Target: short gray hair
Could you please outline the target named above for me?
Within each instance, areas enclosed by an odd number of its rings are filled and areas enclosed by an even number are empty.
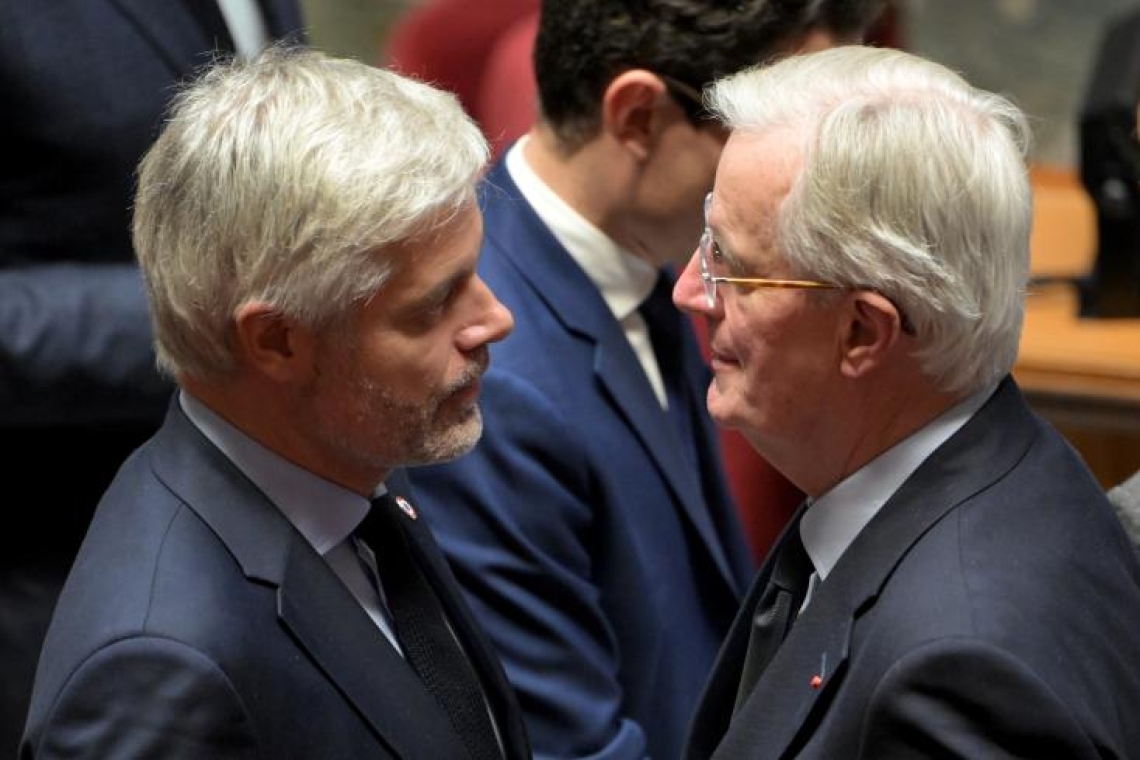
[[[140,165],[133,226],[135,249],[148,289],[159,367],[177,376],[223,377],[235,367],[229,334],[235,312],[243,304],[257,299],[317,329],[338,323],[354,305],[372,296],[400,264],[387,254],[393,246],[434,231],[474,198],[474,185],[488,157],[487,143],[452,95],[359,62],[331,58],[319,52],[282,46],[269,49],[252,62],[220,62],[176,97],[165,128]]]
[[[778,232],[781,251],[802,276],[873,289],[895,301],[912,323],[922,344],[916,353],[925,372],[944,390],[964,394],[986,387],[1010,371],[1017,356],[1028,271],[1032,200],[1026,165],[1029,131],[1025,116],[1006,98],[974,88],[947,68],[901,51],[850,46],[788,59],[769,67],[747,70],[717,82],[709,94],[710,107],[731,129],[760,133],[786,129],[801,139],[805,165],[781,207]]]

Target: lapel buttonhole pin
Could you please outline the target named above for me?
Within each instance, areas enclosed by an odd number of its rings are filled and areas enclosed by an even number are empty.
[[[821,687],[823,680],[820,675],[813,675],[809,682],[810,686],[814,689],[818,689]]]
[[[401,496],[396,496],[395,500],[397,504],[407,516],[414,520],[417,519],[417,513],[415,509],[406,499]]]

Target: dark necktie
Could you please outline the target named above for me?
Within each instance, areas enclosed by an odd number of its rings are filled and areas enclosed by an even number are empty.
[[[680,438],[686,457],[694,468],[698,465],[695,445],[695,432],[685,374],[684,354],[686,345],[685,317],[672,302],[673,278],[663,271],[659,276],[654,288],[639,308],[647,327],[665,390],[668,406],[668,415]]]
[[[373,549],[381,583],[397,636],[406,658],[428,690],[443,708],[473,760],[500,760],[503,756],[488,712],[487,701],[474,669],[453,632],[437,597],[413,556],[399,521],[407,519],[392,497],[385,495],[374,500],[368,514],[356,533]]]
[[[756,606],[736,700],[736,709],[740,708],[755,686],[764,670],[786,637],[805,598],[813,567],[801,541],[798,519],[790,530],[790,534],[779,550],[771,577]]]

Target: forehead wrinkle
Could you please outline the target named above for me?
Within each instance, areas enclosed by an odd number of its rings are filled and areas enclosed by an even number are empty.
[[[714,206],[721,233],[717,240],[730,239],[729,248],[755,252],[759,260],[754,263],[770,266],[782,262],[784,258],[779,249],[778,232],[780,211],[799,175],[804,160],[795,135],[785,128],[760,133],[744,132],[734,133],[729,147],[723,154],[718,173]],[[739,264],[740,257],[736,254],[733,259]]]

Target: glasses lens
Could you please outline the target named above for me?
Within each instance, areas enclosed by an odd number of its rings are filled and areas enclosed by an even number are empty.
[[[708,224],[708,214],[712,198],[711,193],[705,196],[703,207],[703,229],[698,248],[701,277],[707,302],[710,308],[715,306],[716,300],[716,283],[711,274],[709,258],[713,241],[712,232]]]

